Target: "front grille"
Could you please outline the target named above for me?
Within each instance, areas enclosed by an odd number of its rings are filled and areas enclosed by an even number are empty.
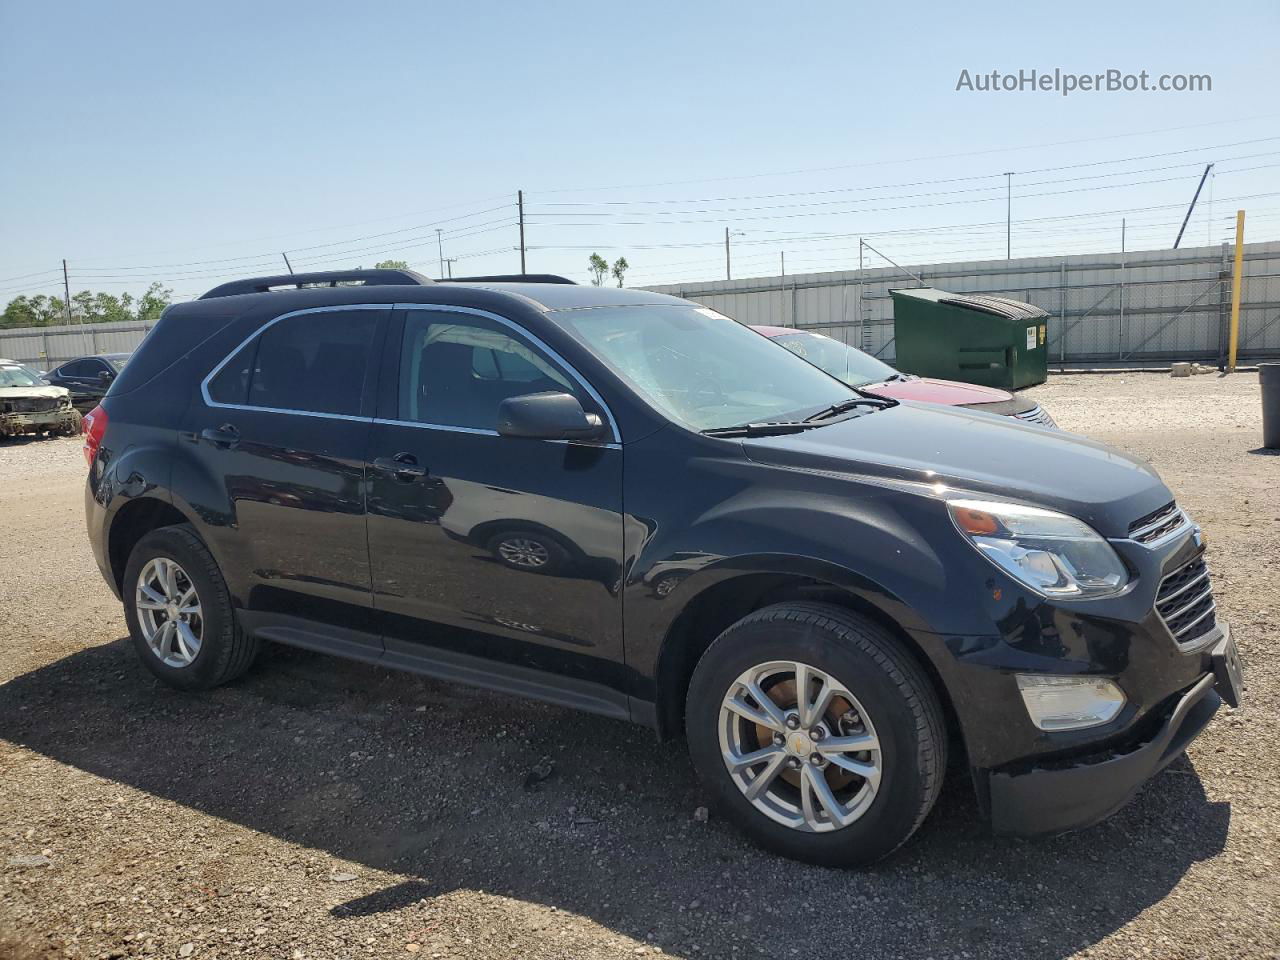
[[[1215,605],[1207,566],[1202,555],[1163,578],[1157,593],[1156,610],[1178,644],[1185,647],[1211,631],[1216,624]]]
[[[58,407],[58,398],[37,397],[39,398],[21,398],[8,401],[7,406],[10,411],[16,413],[37,413],[53,411]]]
[[[1155,542],[1178,530],[1188,522],[1186,516],[1177,506],[1175,502],[1171,502],[1131,523],[1129,527],[1129,538],[1144,544]]]
[[[1023,422],[1056,428],[1057,425],[1050,415],[1040,406],[1037,405],[1033,408],[1023,412],[1014,414],[1015,418]]]

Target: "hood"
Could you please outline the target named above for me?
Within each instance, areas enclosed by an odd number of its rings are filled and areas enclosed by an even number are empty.
[[[42,386],[28,386],[0,387],[0,399],[39,398],[43,397],[56,398],[69,397],[69,392],[66,388],[49,385]]]
[[[796,434],[743,439],[745,455],[757,462],[909,488],[924,495],[987,495],[1054,509],[1076,516],[1108,537],[1127,536],[1129,523],[1174,499],[1151,466],[1131,455],[1076,435],[1026,426],[1017,419],[907,401],[889,409],[846,419]]]
[[[929,378],[915,378],[908,380],[892,381],[858,387],[861,391],[883,397],[955,406],[1006,402],[1014,399],[1012,394],[1003,390],[955,381]]]

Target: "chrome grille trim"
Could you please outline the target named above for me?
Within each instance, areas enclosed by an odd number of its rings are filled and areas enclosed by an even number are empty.
[[[1159,597],[1159,602],[1163,604],[1185,593],[1196,585],[1207,581],[1209,576],[1207,566],[1203,573],[1193,579],[1165,596]],[[1206,589],[1211,589],[1206,582]]]
[[[1173,536],[1181,533],[1189,524],[1189,519],[1176,503],[1172,502],[1164,507],[1135,521],[1129,526],[1128,539],[1149,546],[1158,544]]]
[[[1031,409],[1020,413],[1013,414],[1014,417],[1022,422],[1035,424],[1048,427],[1056,428],[1056,423],[1052,418],[1039,404]]]
[[[1198,648],[1213,637],[1216,624],[1216,603],[1213,597],[1209,572],[1202,553],[1179,568],[1165,575],[1160,582],[1155,603],[1155,611],[1179,648],[1183,653]]]

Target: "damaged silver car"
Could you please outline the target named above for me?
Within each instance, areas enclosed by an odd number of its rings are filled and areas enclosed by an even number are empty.
[[[14,361],[0,359],[0,437],[10,437],[24,434],[77,435],[81,428],[81,415],[72,405],[69,392],[66,388],[49,385],[34,371]]]

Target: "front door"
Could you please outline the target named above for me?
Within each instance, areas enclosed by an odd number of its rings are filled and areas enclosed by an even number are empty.
[[[389,655],[435,647],[622,689],[621,580],[623,554],[622,451],[618,443],[584,444],[498,436],[496,427],[499,403],[509,397],[551,390],[574,393],[588,410],[606,414],[587,386],[562,360],[510,321],[478,312],[428,306],[404,309],[402,323],[394,325],[383,366],[388,375],[398,369],[397,388],[383,391],[370,445],[369,543],[376,608]]]
[[[304,622],[359,631],[380,650],[371,621],[372,596],[365,526],[365,455],[372,418],[377,354],[392,311],[387,307],[343,307],[300,312],[273,321],[216,369],[202,389],[204,402],[192,405],[187,434],[193,465],[211,486],[206,503],[192,506],[208,515],[210,545],[244,607],[241,615],[256,628],[292,629]],[[183,482],[182,489],[200,489],[198,484]]]

